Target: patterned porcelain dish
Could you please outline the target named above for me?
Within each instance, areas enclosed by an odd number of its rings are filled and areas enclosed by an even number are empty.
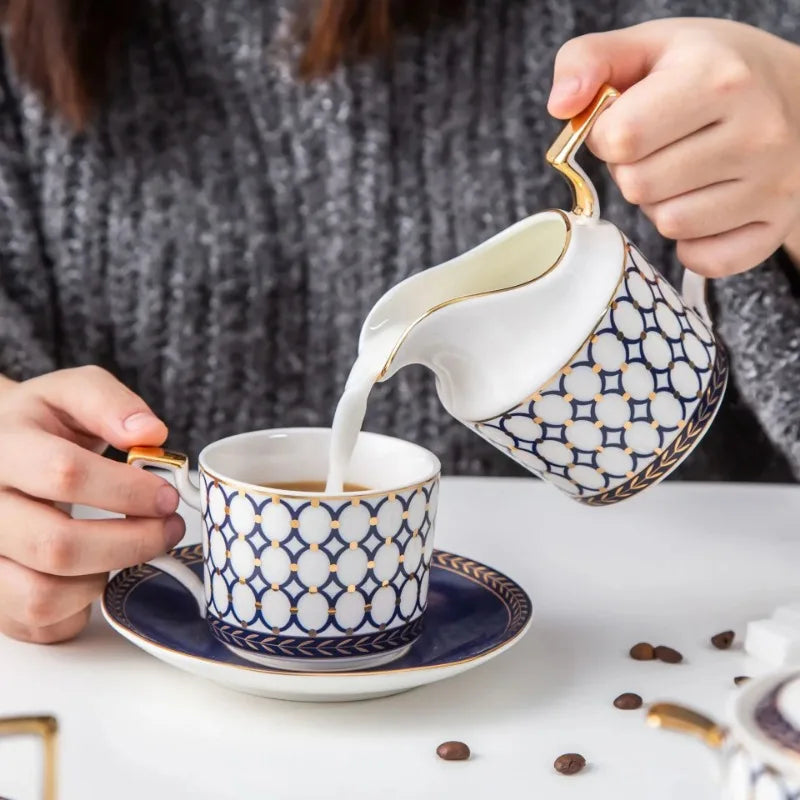
[[[337,702],[384,697],[450,678],[486,663],[519,642],[530,626],[533,612],[528,594],[513,579],[486,565],[452,553],[433,551],[425,629],[412,649],[399,660],[367,670],[342,672],[295,672],[250,664],[221,643],[196,612],[196,601],[188,589],[148,563],[122,570],[107,584],[103,599],[103,613],[111,626],[134,645],[172,666],[237,691],[282,700],[324,702]],[[173,551],[173,558],[200,576],[204,569],[203,545],[191,545]]]
[[[526,218],[461,256],[413,276],[391,289],[373,308],[363,326],[359,346],[360,357],[386,354],[378,380],[385,380],[406,364],[423,363],[435,372],[440,400],[453,416],[535,474],[589,505],[609,505],[634,495],[664,478],[687,457],[713,421],[724,393],[728,372],[726,354],[712,332],[706,307],[704,278],[686,271],[679,295],[617,227],[599,218],[597,193],[574,158],[598,114],[618,93],[606,86],[585,112],[571,121],[546,155],[549,163],[569,180],[576,201],[572,211],[550,210]]]
[[[655,704],[648,711],[648,723],[656,727],[662,727],[694,734],[720,753],[721,783],[724,800],[800,800],[800,672],[795,670],[776,673],[749,682],[733,697],[729,712],[730,725],[726,728],[695,712],[682,707],[664,703]]]
[[[414,444],[376,434],[360,433],[349,472],[352,483],[371,489],[336,495],[271,487],[318,480],[324,486],[330,430],[286,428],[241,434],[209,444],[199,455],[199,489],[190,482],[187,457],[158,448],[133,448],[127,457],[130,464],[171,469],[183,501],[201,512],[204,562],[202,580],[182,562],[167,555],[149,562],[187,586],[216,638],[238,656],[268,666],[306,671],[367,669],[402,657],[421,633],[426,606],[441,464],[432,453]]]

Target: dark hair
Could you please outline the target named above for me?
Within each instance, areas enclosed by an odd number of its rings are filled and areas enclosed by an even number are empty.
[[[20,78],[39,94],[46,106],[78,130],[84,128],[95,109],[107,97],[115,60],[141,0],[0,0],[0,13],[6,28],[8,53]],[[301,32],[306,43],[298,67],[299,76],[307,80],[324,77],[343,63],[390,53],[397,34],[404,30],[422,30],[436,19],[452,16],[463,4],[464,0],[306,0],[301,17]]]

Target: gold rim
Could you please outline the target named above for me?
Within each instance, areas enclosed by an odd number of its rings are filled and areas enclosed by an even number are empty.
[[[544,272],[532,279],[507,287],[464,295],[449,299],[429,308],[408,325],[394,346],[377,377],[376,382],[380,381],[384,378],[400,348],[410,333],[419,323],[438,310],[467,300],[500,294],[530,285],[543,278],[551,272],[561,263],[569,248],[572,235],[572,224],[567,214],[560,209],[547,209],[540,214],[554,213],[560,216],[565,223],[566,233],[564,244],[561,252],[555,261]]]
[[[418,491],[424,487],[440,481],[441,475],[440,469],[431,476],[421,481],[402,487],[375,491],[375,490],[337,494],[326,494],[322,492],[291,492],[239,481],[234,481],[216,474],[202,465],[198,465],[198,472],[202,473],[218,483],[230,488],[274,498],[319,500],[324,501],[362,499],[394,495],[411,491]]]
[[[629,251],[631,246],[622,232],[616,229],[622,240],[623,246],[623,255],[621,275],[602,313],[596,321],[590,332],[563,365],[535,390],[520,401],[504,411],[483,419],[469,422],[477,426],[485,424],[510,413],[520,406],[529,402],[563,372],[574,360],[581,351],[591,340],[600,325],[610,310],[613,303],[625,278]]]
[[[217,660],[185,653],[158,643],[124,625],[113,618],[106,604],[106,594],[102,598],[101,607],[107,623],[125,638],[133,638],[144,643],[149,647],[190,660],[243,671],[270,675],[276,677],[311,677],[322,678],[375,677],[427,671],[437,669],[445,669],[484,660],[507,649],[519,640],[530,628],[533,618],[533,607],[528,594],[516,581],[504,576],[516,586],[528,601],[528,617],[518,632],[505,641],[480,654],[456,661],[439,664],[379,671],[363,670],[328,672],[307,672],[271,669],[266,667],[259,667],[224,663]],[[507,603],[503,599],[493,588],[461,571],[437,564],[437,568],[456,574],[478,585],[491,593],[501,601],[510,619],[511,613]],[[137,583],[137,586],[157,576],[160,572],[142,577]],[[130,590],[122,603],[124,612]],[[503,575],[496,570],[491,569],[494,573]]]

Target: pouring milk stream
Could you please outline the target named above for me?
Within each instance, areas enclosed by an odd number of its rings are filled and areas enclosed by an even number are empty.
[[[574,195],[573,211],[547,210],[523,219],[463,255],[409,277],[388,291],[370,311],[360,333],[358,353],[334,416],[326,493],[341,493],[351,455],[363,422],[370,388],[410,363],[424,364],[435,373],[438,397],[448,412],[526,468],[586,503],[607,506],[660,481],[690,453],[715,417],[727,380],[727,359],[709,326],[703,277],[685,271],[681,297],[614,225],[599,218],[597,193],[574,157],[599,113],[619,93],[605,85],[584,112],[570,121],[547,153],[547,161],[568,179]]]

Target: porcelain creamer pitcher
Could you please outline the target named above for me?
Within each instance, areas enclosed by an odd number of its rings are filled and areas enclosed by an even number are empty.
[[[728,372],[725,353],[710,329],[703,277],[685,271],[681,297],[616,226],[599,218],[596,190],[574,158],[598,114],[619,93],[606,85],[585,111],[569,122],[547,154],[547,161],[570,181],[574,197],[573,211],[549,210],[528,217],[461,256],[406,279],[383,296],[366,318],[359,341],[359,354],[385,355],[377,380],[384,381],[405,365],[418,362],[434,370],[439,398],[448,412],[542,479],[546,479],[585,503],[604,506],[629,497],[661,480],[687,456],[711,424],[723,395]]]

